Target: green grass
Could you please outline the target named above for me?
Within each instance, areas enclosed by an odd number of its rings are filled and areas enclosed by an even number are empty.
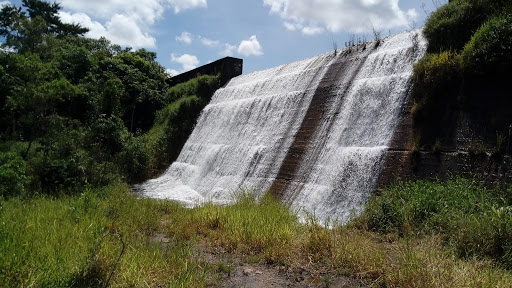
[[[409,182],[400,184],[386,191],[380,196],[373,199],[369,204],[367,211],[362,217],[369,230],[384,233],[397,233],[401,235],[442,235],[445,244],[454,249],[459,256],[466,257],[489,257],[508,268],[512,268],[512,186],[495,187],[491,189],[484,188],[466,179],[455,179],[440,183],[425,181]]]
[[[163,246],[151,238],[152,233],[158,229],[161,216],[170,211],[183,209],[170,202],[160,202],[152,200],[137,200],[128,190],[126,185],[115,185],[100,191],[85,189],[81,196],[65,197],[55,199],[44,197],[23,200],[14,198],[1,201],[0,224],[0,287],[103,287],[107,282],[112,286],[153,286],[174,284],[180,286],[190,286],[195,283],[201,284],[201,278],[204,268],[190,261],[190,243],[172,240],[171,244]]]
[[[192,209],[186,209],[170,201],[137,199],[124,184],[113,185],[101,190],[86,189],[79,195],[54,198],[44,197],[0,199],[0,287],[111,287],[215,287],[234,270],[232,259],[250,264],[258,263],[300,270],[329,279],[340,275],[350,277],[369,287],[508,287],[512,281],[509,259],[512,235],[511,188],[507,186],[487,189],[462,178],[439,183],[424,181],[401,183],[387,190],[380,196],[374,196],[363,215],[346,225],[326,229],[312,217],[304,224],[299,222],[296,214],[267,194],[256,198],[257,193],[242,190],[232,195],[236,200],[233,205],[223,206],[206,205]],[[217,262],[209,262],[200,256],[202,247],[209,247],[236,257],[219,255]]]
[[[199,208],[195,208],[189,211],[180,219],[173,219],[167,222],[174,224],[167,227],[169,232],[181,239],[190,239],[198,235],[206,237],[208,241],[229,251],[261,256],[261,260],[269,263],[282,262],[288,255],[290,246],[301,228],[296,215],[290,211],[287,207],[283,206],[268,193],[257,200],[255,195],[251,191],[242,190],[233,195],[236,200],[234,204],[229,206],[218,206],[209,204]]]

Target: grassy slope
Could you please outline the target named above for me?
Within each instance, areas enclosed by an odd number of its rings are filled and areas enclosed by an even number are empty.
[[[39,287],[103,287],[107,282],[112,287],[145,286],[201,287],[218,284],[218,274],[225,270],[202,261],[192,253],[194,244],[200,242],[240,256],[246,261],[301,268],[328,277],[342,275],[356,278],[370,286],[409,287],[508,287],[512,281],[512,273],[504,268],[508,264],[494,254],[475,250],[464,254],[458,249],[457,242],[468,246],[472,243],[490,247],[496,244],[494,235],[509,231],[512,215],[509,211],[510,199],[493,197],[500,193],[492,193],[465,180],[456,180],[443,183],[419,182],[403,184],[386,191],[382,197],[373,199],[369,208],[362,216],[346,226],[327,230],[310,218],[307,224],[299,223],[295,214],[268,196],[257,201],[247,192],[240,192],[236,205],[226,207],[209,205],[199,208],[187,210],[172,202],[135,198],[124,184],[115,185],[100,191],[85,190],[82,195],[54,199],[45,197],[26,200],[14,198],[1,201],[0,224],[0,287],[28,286]],[[510,187],[495,190],[507,195],[511,194]],[[503,247],[509,247],[511,236],[507,234]],[[167,239],[170,243],[158,241],[159,237]],[[488,215],[490,223],[482,222]]]

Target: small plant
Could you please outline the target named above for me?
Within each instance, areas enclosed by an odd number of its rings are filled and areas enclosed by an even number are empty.
[[[439,139],[436,139],[433,145],[432,146],[432,153],[436,154],[440,154],[441,152],[441,143]]]
[[[473,155],[480,156],[486,155],[487,151],[488,150],[486,145],[480,141],[471,141],[468,146],[468,152]]]
[[[28,178],[25,172],[26,166],[25,162],[20,156],[15,153],[6,153],[2,152],[0,155],[0,197],[14,196],[25,195],[25,186],[28,182]]]
[[[332,41],[332,45],[334,53],[334,56],[338,55],[337,54],[338,47],[337,42],[335,42],[331,34]]]
[[[375,29],[376,28],[372,26],[372,33],[374,38],[375,44],[374,43],[374,48],[377,48],[380,44],[382,40],[381,37],[381,33]]]
[[[504,148],[504,144],[506,140],[506,136],[504,136],[504,134],[497,131],[496,132],[496,145],[493,150],[493,154],[496,155],[498,155],[502,153]]]

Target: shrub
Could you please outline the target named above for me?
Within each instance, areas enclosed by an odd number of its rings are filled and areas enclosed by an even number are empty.
[[[436,133],[443,131],[443,121],[452,110],[449,108],[455,104],[458,93],[458,88],[461,77],[460,56],[455,52],[449,50],[438,54],[428,54],[424,57],[414,66],[412,96],[415,103],[412,111],[417,137],[426,143],[439,137]],[[417,144],[421,146],[422,142]]]
[[[154,127],[148,133],[147,139],[151,157],[151,166],[158,171],[170,165],[178,156],[182,148],[193,129],[197,118],[200,112],[206,104],[196,96],[192,95],[180,99],[170,104],[158,112],[156,118]]]
[[[495,187],[491,189],[487,189],[465,179],[454,179],[441,183],[426,181],[407,182],[399,184],[384,191],[381,196],[372,198],[361,218],[368,229],[381,233],[397,233],[401,235],[408,235],[412,233],[418,235],[443,235],[446,244],[452,246],[461,257],[469,257],[476,256],[493,258],[507,267],[512,268],[512,186]]]
[[[145,140],[150,153],[149,176],[156,176],[165,168],[175,161],[192,130],[201,111],[208,103],[215,92],[221,85],[219,76],[215,76],[203,75],[172,87],[166,92],[166,102],[170,103],[156,113],[154,124],[150,131],[145,136]]]
[[[429,42],[428,52],[438,52],[448,50],[460,51],[478,28],[484,22],[492,15],[501,9],[507,1],[503,0],[454,0],[443,6],[431,14],[425,25],[423,32]]]
[[[201,99],[208,102],[210,98],[214,93],[221,85],[219,76],[215,76],[203,75],[183,83],[180,83],[172,87],[167,91],[166,95],[167,103],[171,103],[178,100],[183,97],[194,95],[196,95]]]
[[[510,68],[512,64],[512,15],[507,15],[495,17],[483,24],[472,37],[468,43],[464,47],[462,54],[462,62],[465,69],[470,72],[480,74],[485,74],[491,72],[504,72],[506,68]]]
[[[27,181],[25,170],[26,165],[22,158],[17,154],[11,152],[9,153],[0,153],[0,196],[11,196],[20,195],[24,194],[25,189],[25,185]]]
[[[146,145],[142,141],[141,137],[133,137],[130,135],[129,139],[124,141],[124,147],[122,151],[117,156],[117,162],[126,177],[129,183],[133,183],[141,181],[147,179],[147,175],[149,166],[149,152]]]

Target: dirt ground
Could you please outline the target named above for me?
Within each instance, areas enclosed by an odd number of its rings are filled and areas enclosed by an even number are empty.
[[[195,244],[194,252],[199,261],[203,261],[214,267],[217,271],[216,275],[217,279],[208,279],[212,287],[236,288],[241,287],[251,288],[280,287],[363,287],[359,282],[348,277],[338,275],[320,274],[316,275],[304,268],[292,267],[286,267],[282,265],[271,264],[264,264],[252,261],[250,256],[228,253],[218,248],[210,247],[203,243]]]

